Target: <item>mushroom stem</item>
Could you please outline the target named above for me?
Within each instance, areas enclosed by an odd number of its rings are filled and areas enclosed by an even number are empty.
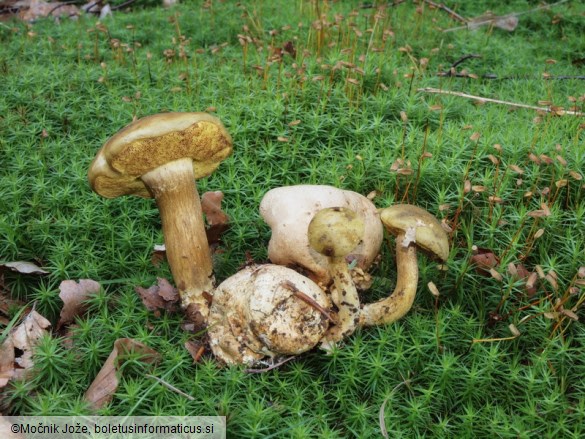
[[[359,297],[354,283],[351,276],[345,257],[332,257],[329,261],[329,265],[330,273],[334,281],[335,293],[331,295],[331,299],[338,309],[337,318],[338,324],[331,327],[323,339],[327,342],[336,342],[353,333],[359,321],[360,306]]]
[[[205,324],[209,313],[209,304],[204,293],[211,294],[213,286],[212,261],[204,225],[200,200],[195,183],[192,159],[184,158],[163,165],[143,175],[142,179],[155,198],[160,212],[167,256],[173,276],[181,297],[182,305],[196,323]]]
[[[416,247],[406,235],[407,234],[400,232],[396,238],[396,251],[397,279],[395,288],[392,294],[387,298],[371,304],[366,304],[361,311],[359,325],[362,326],[370,326],[391,323],[401,318],[409,311],[413,304],[416,294],[418,279],[418,267],[417,262]]]

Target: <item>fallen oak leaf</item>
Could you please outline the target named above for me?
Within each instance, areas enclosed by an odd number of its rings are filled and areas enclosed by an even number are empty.
[[[221,224],[225,224],[229,221],[229,217],[221,210],[221,203],[225,195],[220,191],[214,191],[212,192],[206,192],[202,195],[201,200],[202,210],[206,217],[207,221],[209,225]]]
[[[161,358],[160,354],[156,351],[142,343],[136,340],[127,338],[122,338],[116,340],[112,351],[102,367],[84,395],[84,400],[89,403],[93,410],[98,410],[111,401],[119,383],[117,373],[120,367],[129,356],[135,354],[141,355],[140,361],[150,364],[158,362]]]
[[[99,292],[101,288],[99,283],[90,279],[81,279],[77,282],[74,280],[66,280],[61,282],[59,286],[60,292],[59,296],[64,303],[56,329],[60,329],[64,325],[73,321],[75,317],[80,315],[85,311],[86,307],[85,301]]]
[[[28,9],[20,11],[19,14],[21,20],[31,22],[50,15],[54,17],[67,16],[79,16],[79,9],[75,6],[70,4],[58,2],[46,2],[42,0],[31,0]]]
[[[205,215],[208,226],[206,232],[209,245],[213,245],[218,243],[222,234],[229,228],[229,216],[223,212],[221,208],[221,203],[225,195],[220,191],[214,191],[212,192],[205,192],[201,198],[201,204],[202,210]]]
[[[15,372],[14,361],[15,352],[14,350],[14,346],[10,337],[0,346],[0,389],[6,386],[10,380],[14,377]]]
[[[184,346],[190,354],[193,359],[193,364],[198,363],[205,351],[205,345],[199,342],[191,340],[185,342]]]
[[[180,298],[177,290],[171,285],[169,281],[163,278],[157,278],[158,284],[150,287],[146,289],[138,286],[134,288],[135,290],[141,298],[144,305],[149,311],[154,311],[156,316],[160,317],[160,310],[175,311]]]
[[[32,358],[34,348],[42,337],[47,334],[46,328],[51,326],[50,322],[37,312],[32,310],[4,341],[0,349],[0,388],[5,386],[10,379],[19,379],[24,378],[26,374],[34,365]]]
[[[33,263],[25,261],[16,261],[12,262],[7,262],[0,265],[0,267],[4,267],[16,272],[23,274],[48,274],[48,272],[39,267]]]

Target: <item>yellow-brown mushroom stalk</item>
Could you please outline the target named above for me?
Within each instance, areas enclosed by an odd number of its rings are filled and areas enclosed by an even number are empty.
[[[103,197],[112,198],[124,195],[132,195],[155,198],[160,212],[168,261],[184,307],[192,320],[201,326],[205,325],[209,312],[209,302],[213,288],[212,262],[204,226],[200,200],[194,180],[210,175],[232,151],[232,139],[220,121],[216,117],[203,113],[163,113],[146,117],[133,122],[109,139],[98,153],[91,165],[88,176],[92,189]]]
[[[443,261],[447,260],[449,253],[448,239],[438,220],[427,211],[416,206],[404,204],[397,204],[380,211],[380,217],[386,229],[396,237],[396,254],[397,276],[396,285],[393,293],[387,298],[374,303],[365,305],[360,314],[359,326],[370,326],[391,323],[403,317],[411,308],[415,298],[418,280],[417,247]]]
[[[330,328],[323,341],[325,348],[334,343],[353,333],[359,321],[360,304],[358,294],[350,273],[345,257],[362,241],[364,233],[364,222],[354,210],[341,207],[333,207],[320,210],[313,218],[309,224],[308,235],[310,246],[319,253],[327,257],[329,265],[329,272],[334,282],[334,288],[331,295],[332,300],[338,309],[337,317],[338,321],[336,325]]]

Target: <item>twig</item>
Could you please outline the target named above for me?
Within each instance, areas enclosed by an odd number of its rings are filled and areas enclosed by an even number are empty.
[[[96,0],[95,2],[82,6],[81,9],[85,11],[83,12],[90,13],[93,8],[101,4],[104,0]],[[99,13],[99,11],[96,11],[96,13]]]
[[[512,107],[529,109],[562,115],[566,114],[568,115],[585,116],[585,113],[576,111],[556,109],[545,107],[541,107],[523,104],[477,96],[449,90],[444,90],[432,88],[423,88],[416,90],[420,92],[449,95],[476,100],[482,102],[488,102],[505,105]]]
[[[468,54],[463,56],[457,60],[451,65],[451,69],[453,69],[465,61],[469,59],[476,58],[480,58],[483,56],[479,54]]]
[[[128,6],[133,3],[134,3],[135,0],[129,0],[119,5],[112,7],[111,8],[112,11],[123,9],[124,7]]]
[[[247,369],[243,371],[246,373],[252,373],[250,374],[262,373],[267,372],[276,368],[290,361],[296,357],[292,356],[287,358],[264,369]]]
[[[150,378],[155,380],[165,387],[174,392],[186,398],[191,401],[194,401],[195,399],[194,397],[182,391],[174,386],[159,378],[155,376],[149,374],[145,374],[146,377]]]
[[[491,73],[478,76],[465,73],[458,73],[454,69],[468,59],[483,57],[479,54],[467,54],[456,60],[450,67],[449,71],[439,71],[436,76],[443,77],[469,78],[474,79],[479,78],[493,80],[516,79],[514,80],[527,79],[538,79],[537,77],[525,75],[521,76],[517,75],[513,76],[505,76],[499,77],[498,75]],[[543,80],[585,80],[585,75],[547,75],[542,77]]]
[[[550,80],[585,80],[585,75],[552,75],[544,76],[540,78],[533,76],[524,75],[522,76],[518,75],[514,76],[504,76],[500,77],[495,74],[485,74],[478,76],[471,76],[465,73],[454,73],[450,71],[437,72],[437,76],[442,77],[476,79],[478,78],[492,80],[533,80],[537,79]]]
[[[519,337],[515,335],[513,336],[500,338],[482,339],[472,339],[472,344],[479,343],[487,342],[506,341],[514,340],[515,339]]]
[[[518,16],[536,12],[543,9],[548,9],[559,5],[565,3],[570,0],[562,0],[555,3],[543,5],[530,10],[514,13],[498,17],[492,17],[488,19],[481,21],[473,22],[473,20],[467,20],[467,24],[463,26],[456,27],[442,30],[443,33],[449,32],[467,29],[469,29],[470,25],[479,27],[485,24],[489,24],[493,22],[495,18],[500,19],[504,19],[512,17],[518,17]]]
[[[438,4],[430,0],[423,0],[423,1],[431,6],[444,11],[454,19],[459,22],[466,23],[468,20],[443,4],[443,3]]]
[[[386,439],[390,439],[389,438],[385,422],[385,406],[389,399],[391,398],[395,391],[403,385],[409,385],[412,380],[408,379],[396,385],[391,391],[387,398],[383,402],[380,408],[379,413],[379,424],[382,436]]]
[[[336,320],[333,318],[329,312],[313,299],[304,293],[299,290],[293,283],[287,280],[280,283],[285,288],[293,292],[294,296],[300,299],[323,314],[331,323],[336,324]]]
[[[361,5],[360,4],[360,9],[372,9],[377,7],[375,4],[371,3],[365,3]],[[386,4],[388,5],[386,6],[392,7],[397,6],[401,4],[406,2],[406,0],[395,0],[394,2]]]
[[[55,11],[64,6],[73,5],[79,2],[77,1],[79,0],[72,0],[74,1],[69,1],[61,3],[56,6],[49,11],[46,15],[46,17],[48,17],[52,15],[54,11]]]

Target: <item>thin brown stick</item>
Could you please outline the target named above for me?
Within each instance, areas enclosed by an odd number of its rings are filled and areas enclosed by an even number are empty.
[[[443,3],[438,4],[430,0],[425,0],[423,1],[431,6],[444,11],[449,15],[455,20],[464,23],[466,23],[468,20],[443,4]]]
[[[468,29],[470,25],[477,26],[487,25],[494,22],[494,19],[503,19],[511,17],[516,17],[527,14],[539,11],[539,10],[548,9],[562,4],[567,2],[569,0],[562,0],[555,3],[551,4],[542,5],[530,10],[513,13],[498,17],[492,17],[487,19],[483,21],[473,22],[473,19],[469,20],[466,20],[467,25],[451,28],[445,29],[442,31],[443,33],[461,30]]]
[[[281,285],[287,289],[293,292],[294,296],[300,299],[317,310],[321,313],[333,324],[337,324],[336,320],[333,318],[329,312],[313,299],[304,293],[299,290],[293,283],[287,280],[282,282],[281,281]]]
[[[195,399],[194,397],[182,391],[174,386],[159,378],[153,375],[147,374],[144,375],[147,377],[155,380],[165,387],[174,392],[186,398],[191,401],[194,401]]]
[[[295,358],[297,357],[294,356],[290,356],[292,357],[288,357],[283,360],[268,367],[263,369],[247,369],[243,371],[246,373],[251,373],[251,374],[268,372],[269,371],[281,366],[282,365],[290,361]]]
[[[427,93],[441,94],[461,97],[476,100],[482,102],[487,102],[505,105],[512,107],[529,109],[551,113],[558,115],[564,115],[585,116],[585,113],[568,110],[561,110],[545,107],[541,107],[518,103],[477,96],[454,91],[431,88],[421,88],[416,91]]]

